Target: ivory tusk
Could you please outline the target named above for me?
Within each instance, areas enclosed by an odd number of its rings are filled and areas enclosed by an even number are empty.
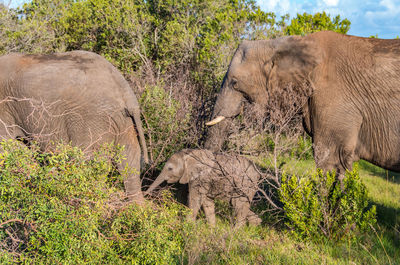
[[[216,124],[220,122],[226,118],[223,116],[217,116],[216,118],[206,123],[207,126],[211,126]]]

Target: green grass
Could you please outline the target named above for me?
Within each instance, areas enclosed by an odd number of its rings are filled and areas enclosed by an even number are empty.
[[[256,260],[245,260],[253,253],[258,253],[261,264],[400,264],[400,174],[387,171],[361,160],[358,164],[361,178],[368,190],[371,203],[377,206],[377,225],[369,234],[364,235],[355,242],[335,243],[330,242],[318,243],[299,241],[293,238],[287,230],[275,228],[267,225],[257,228],[244,228],[241,240],[252,246],[247,248],[252,249],[247,255],[238,257],[238,261],[229,264],[242,264],[256,262]],[[283,170],[290,174],[308,174],[316,168],[313,160],[300,160],[290,159],[283,166]]]
[[[216,228],[210,228],[203,223],[199,225],[196,230],[206,242],[199,240],[193,240],[195,244],[188,252],[187,257],[197,257],[195,261],[201,264],[313,264],[340,263],[345,264],[345,260],[331,256],[318,246],[294,240],[287,234],[268,227],[246,227],[236,230],[226,223],[219,223]]]
[[[367,238],[361,243],[354,244],[349,243],[335,244],[328,242],[320,244],[296,240],[289,235],[287,231],[278,230],[269,226],[253,227],[246,227],[236,230],[232,228],[229,224],[221,222],[215,228],[211,228],[202,222],[197,222],[196,227],[187,245],[184,262],[198,264],[398,264],[399,260],[395,253],[388,251],[388,245],[385,245],[388,257],[378,241],[379,241],[374,234]],[[385,244],[386,237],[383,238]]]
[[[400,264],[400,174],[382,169],[365,161],[358,161],[359,172],[361,177],[368,190],[371,203],[377,206],[377,219],[378,223],[374,232],[366,236],[355,245],[349,246],[336,246],[328,244],[324,246],[319,246],[324,253],[332,258],[336,258],[335,262],[352,262],[366,264]],[[303,161],[289,160],[283,167],[285,171],[296,174],[306,174],[313,170],[315,166],[314,161],[310,160]],[[337,257],[344,253],[348,255],[346,259]]]

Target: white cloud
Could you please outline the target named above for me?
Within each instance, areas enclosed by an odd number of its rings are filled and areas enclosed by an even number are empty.
[[[293,10],[297,10],[296,5],[296,4],[291,2],[291,0],[258,0],[258,3],[264,11],[270,12],[274,12],[280,15],[283,15],[287,13],[293,14]]]
[[[279,3],[281,8],[284,13],[289,13],[289,12],[291,8],[291,4],[289,0],[281,0]]]
[[[29,1],[27,0],[0,0],[0,4],[2,4],[10,8],[16,8],[23,5],[25,3]]]
[[[368,11],[366,12],[366,16],[371,19],[380,18],[390,18],[396,16],[400,13],[400,3],[395,3],[391,0],[383,0],[379,2],[379,7],[381,8],[378,8],[372,11]]]
[[[346,18],[351,21],[351,25],[349,34],[354,35],[368,37],[372,35],[377,35],[382,38],[394,38],[400,35],[400,0],[348,0],[344,1],[336,0],[281,0],[283,1],[272,0],[268,1],[264,0],[257,0],[264,11],[275,12],[279,16],[289,13],[292,18],[298,13],[306,12],[312,14],[324,11],[332,16],[340,15],[342,19]]]
[[[382,6],[383,6],[388,9],[392,9],[397,7],[396,6],[393,2],[392,0],[383,0],[378,3]]]
[[[372,35],[378,34],[378,37],[389,38],[393,38],[400,35],[400,1],[392,0],[382,0],[374,6],[374,8],[367,9],[364,15],[365,23],[370,29],[375,31]]]
[[[323,0],[324,3],[329,7],[333,7],[338,5],[339,1],[340,0]]]
[[[267,1],[260,1],[260,5],[261,5],[267,9],[268,10],[274,10],[276,7],[279,1],[280,0],[271,0]]]

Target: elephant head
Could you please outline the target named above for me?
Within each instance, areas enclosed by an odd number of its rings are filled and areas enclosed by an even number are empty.
[[[213,116],[213,120],[205,124],[210,126],[207,140],[204,147],[215,152],[220,150],[227,135],[228,125],[228,118],[233,118],[240,112],[241,106],[244,101],[254,102],[264,106],[270,103],[271,98],[279,97],[285,87],[289,85],[294,85],[298,93],[305,96],[309,96],[311,92],[309,88],[305,89],[304,83],[311,78],[313,71],[319,62],[320,52],[315,44],[309,39],[293,36],[270,40],[254,41],[244,41],[237,49],[232,59],[224,79],[221,90],[214,107]]]
[[[210,172],[214,162],[213,160],[214,156],[210,151],[206,150],[194,150],[184,149],[177,153],[176,153],[169,158],[160,174],[157,178],[147,190],[144,194],[149,194],[162,183],[165,181],[168,183],[175,183],[186,184],[193,180],[197,178],[202,174],[206,174]]]

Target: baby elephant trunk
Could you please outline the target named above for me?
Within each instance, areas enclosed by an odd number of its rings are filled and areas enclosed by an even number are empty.
[[[149,194],[162,183],[165,179],[165,178],[161,173],[156,179],[146,191],[144,194],[147,195]]]

